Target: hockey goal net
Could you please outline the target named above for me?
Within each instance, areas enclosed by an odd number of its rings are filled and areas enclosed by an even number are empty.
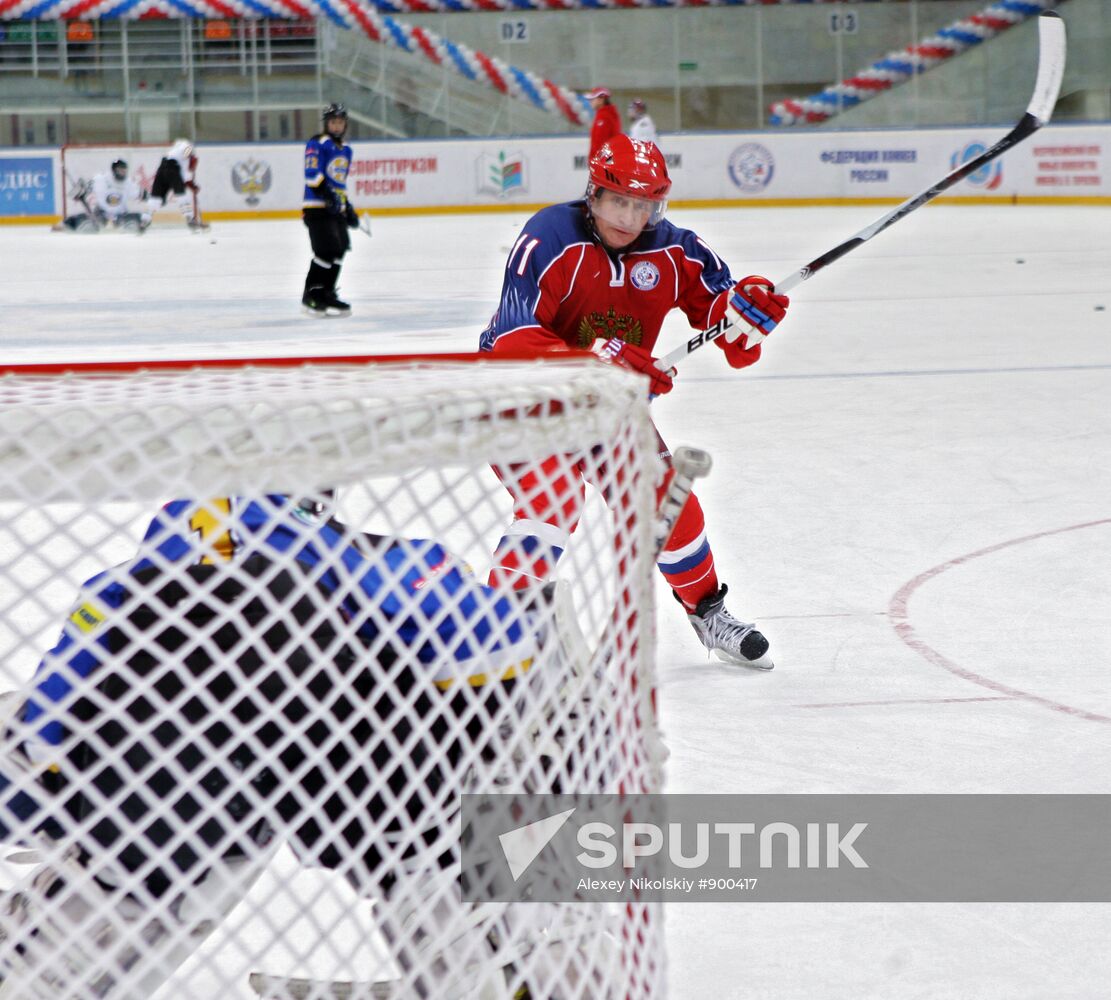
[[[0,368],[0,673],[3,713],[0,743],[0,997],[135,1000],[338,997],[650,997],[663,995],[662,927],[657,903],[467,903],[461,900],[459,795],[464,792],[659,792],[661,759],[651,700],[654,632],[651,578],[657,450],[640,379],[582,356],[538,363],[452,356]],[[492,563],[534,571],[547,530],[572,531],[548,583],[506,573],[487,586]],[[513,517],[523,504],[539,518],[530,530]]]

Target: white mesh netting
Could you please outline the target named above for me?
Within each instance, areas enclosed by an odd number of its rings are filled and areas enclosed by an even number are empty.
[[[0,689],[0,877],[0,997],[207,1000],[244,997],[649,997],[663,994],[662,928],[658,908],[648,905],[464,903],[460,900],[458,795],[465,791],[659,791],[660,759],[652,707],[652,543],[657,452],[640,380],[586,358],[538,363],[384,358],[376,362],[257,363],[0,373]],[[576,528],[553,572],[541,572],[534,535],[506,530],[522,506],[560,531]]]

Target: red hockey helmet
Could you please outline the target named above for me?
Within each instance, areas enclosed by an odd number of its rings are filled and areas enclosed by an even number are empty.
[[[613,137],[600,147],[589,160],[590,183],[587,192],[587,199],[596,215],[598,211],[600,189],[611,191],[637,201],[651,203],[648,221],[643,228],[650,228],[658,223],[666,211],[667,198],[671,185],[663,155],[654,143],[634,139],[622,134]]]

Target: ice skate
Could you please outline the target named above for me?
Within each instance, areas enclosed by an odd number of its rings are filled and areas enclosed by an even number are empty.
[[[302,311],[307,315],[316,318],[326,318],[328,314],[326,302],[323,290],[319,288],[313,288],[305,291],[302,300]]]
[[[728,587],[723,584],[719,591],[702,599],[689,619],[703,645],[720,659],[726,662],[767,670],[774,668],[774,663],[768,654],[769,644],[766,638],[750,623],[743,622],[733,617],[723,605]]]
[[[334,290],[323,292],[323,300],[328,316],[348,316],[351,312],[351,308],[350,304],[340,299]]]

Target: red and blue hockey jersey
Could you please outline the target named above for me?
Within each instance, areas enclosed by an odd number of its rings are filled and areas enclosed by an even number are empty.
[[[664,320],[671,309],[681,308],[693,327],[702,331],[723,317],[728,293],[734,283],[726,264],[694,233],[665,221],[643,233],[626,251],[608,252],[590,229],[585,200],[549,206],[536,213],[527,223],[509,255],[499,307],[479,339],[481,351],[542,351],[589,348],[595,339],[616,337],[652,351]]]

